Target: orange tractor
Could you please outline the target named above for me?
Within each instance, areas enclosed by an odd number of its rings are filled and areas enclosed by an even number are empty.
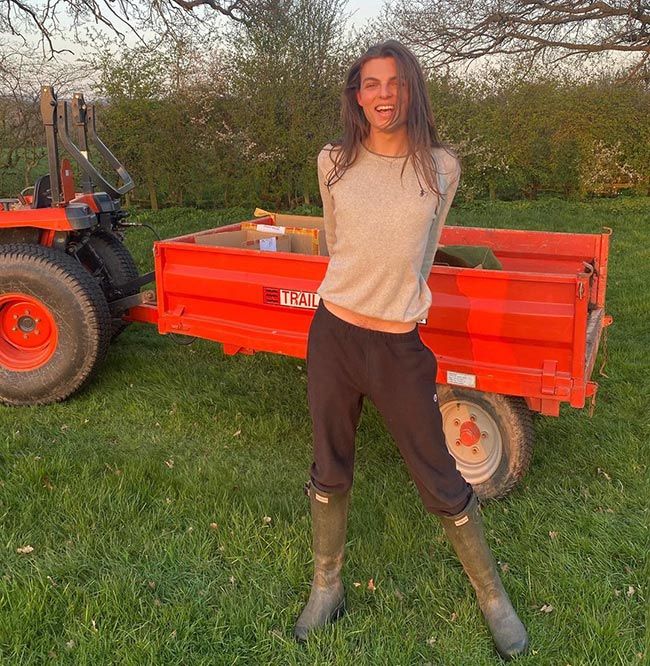
[[[85,103],[82,94],[75,94],[70,101],[57,100],[52,87],[43,87],[41,97],[41,112],[46,132],[49,172],[16,199],[0,199],[0,401],[12,405],[41,404],[64,399],[78,389],[105,355],[111,339],[118,335],[126,324],[121,317],[122,312],[143,299],[138,292],[144,283],[130,254],[124,245],[121,226],[127,214],[121,207],[120,198],[134,187],[133,181],[123,166],[96,135],[94,106]],[[90,144],[114,170],[122,182],[122,187],[113,186],[88,159]],[[76,192],[71,165],[68,159],[59,159],[59,143],[72,156],[82,172],[82,192]]]

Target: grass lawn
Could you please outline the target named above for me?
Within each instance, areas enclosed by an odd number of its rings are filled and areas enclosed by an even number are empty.
[[[430,664],[453,666],[499,664],[468,583],[436,520],[424,512],[405,469],[374,408],[366,405],[361,423],[344,580],[348,591],[348,615],[301,647],[291,639],[293,622],[308,594],[311,571],[309,506],[301,491],[311,459],[304,362],[272,355],[225,357],[218,345],[201,341],[185,347],[145,326],[133,325],[118,339],[93,381],[69,402],[44,408],[0,408],[0,664]],[[650,439],[650,323],[650,199],[624,199],[586,203],[552,201],[465,205],[452,211],[450,224],[587,232],[613,227],[607,311],[615,317],[608,339],[606,376],[594,376],[600,385],[595,415],[564,407],[559,418],[536,418],[536,448],[530,473],[508,498],[485,505],[484,514],[489,539],[501,564],[505,584],[531,636],[531,653],[517,663],[609,666],[647,663],[648,444]],[[171,210],[140,215],[166,237],[247,217],[247,211],[206,212]],[[143,269],[151,264],[148,232],[133,230],[128,241]]]

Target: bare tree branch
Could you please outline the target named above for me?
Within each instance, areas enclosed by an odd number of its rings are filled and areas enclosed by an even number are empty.
[[[650,3],[644,0],[389,0],[383,11],[382,29],[413,45],[430,64],[447,64],[500,54],[527,54],[533,58],[544,56],[557,59],[601,53],[639,54],[635,66],[640,72],[650,61]]]
[[[141,31],[158,25],[168,32],[174,32],[174,28],[192,21],[201,21],[210,16],[222,16],[240,23],[252,22],[263,13],[276,11],[284,5],[286,0],[70,0],[0,0],[0,32],[24,38],[26,34],[35,33],[40,35],[46,50],[51,54],[57,53],[52,41],[54,36],[65,31],[60,19],[64,15],[68,22],[64,28],[68,32],[88,23],[102,24],[120,36],[125,28],[137,34]]]

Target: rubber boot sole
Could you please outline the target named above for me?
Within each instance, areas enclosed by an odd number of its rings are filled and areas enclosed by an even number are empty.
[[[345,599],[343,599],[335,609],[330,614],[324,624],[307,629],[304,633],[299,633],[297,626],[294,632],[294,638],[299,643],[304,643],[307,641],[309,634],[313,631],[334,623],[344,616],[346,612],[346,608]]]

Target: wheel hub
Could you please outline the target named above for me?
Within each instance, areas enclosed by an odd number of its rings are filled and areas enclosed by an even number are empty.
[[[30,333],[36,329],[36,321],[30,316],[25,315],[18,319],[18,326],[19,330],[23,331],[23,333]]]
[[[489,479],[497,469],[502,458],[503,444],[499,428],[492,415],[475,402],[462,400],[452,400],[441,406],[444,430],[448,448],[455,459],[457,468],[470,484],[479,484]]]
[[[29,295],[15,293],[0,296],[0,366],[12,371],[26,371],[33,370],[45,364],[53,355],[57,345],[58,331],[53,315],[47,306],[39,300]]]
[[[462,423],[460,427],[460,439],[463,446],[473,446],[478,442],[481,436],[481,433],[477,425],[473,421],[469,420]]]

